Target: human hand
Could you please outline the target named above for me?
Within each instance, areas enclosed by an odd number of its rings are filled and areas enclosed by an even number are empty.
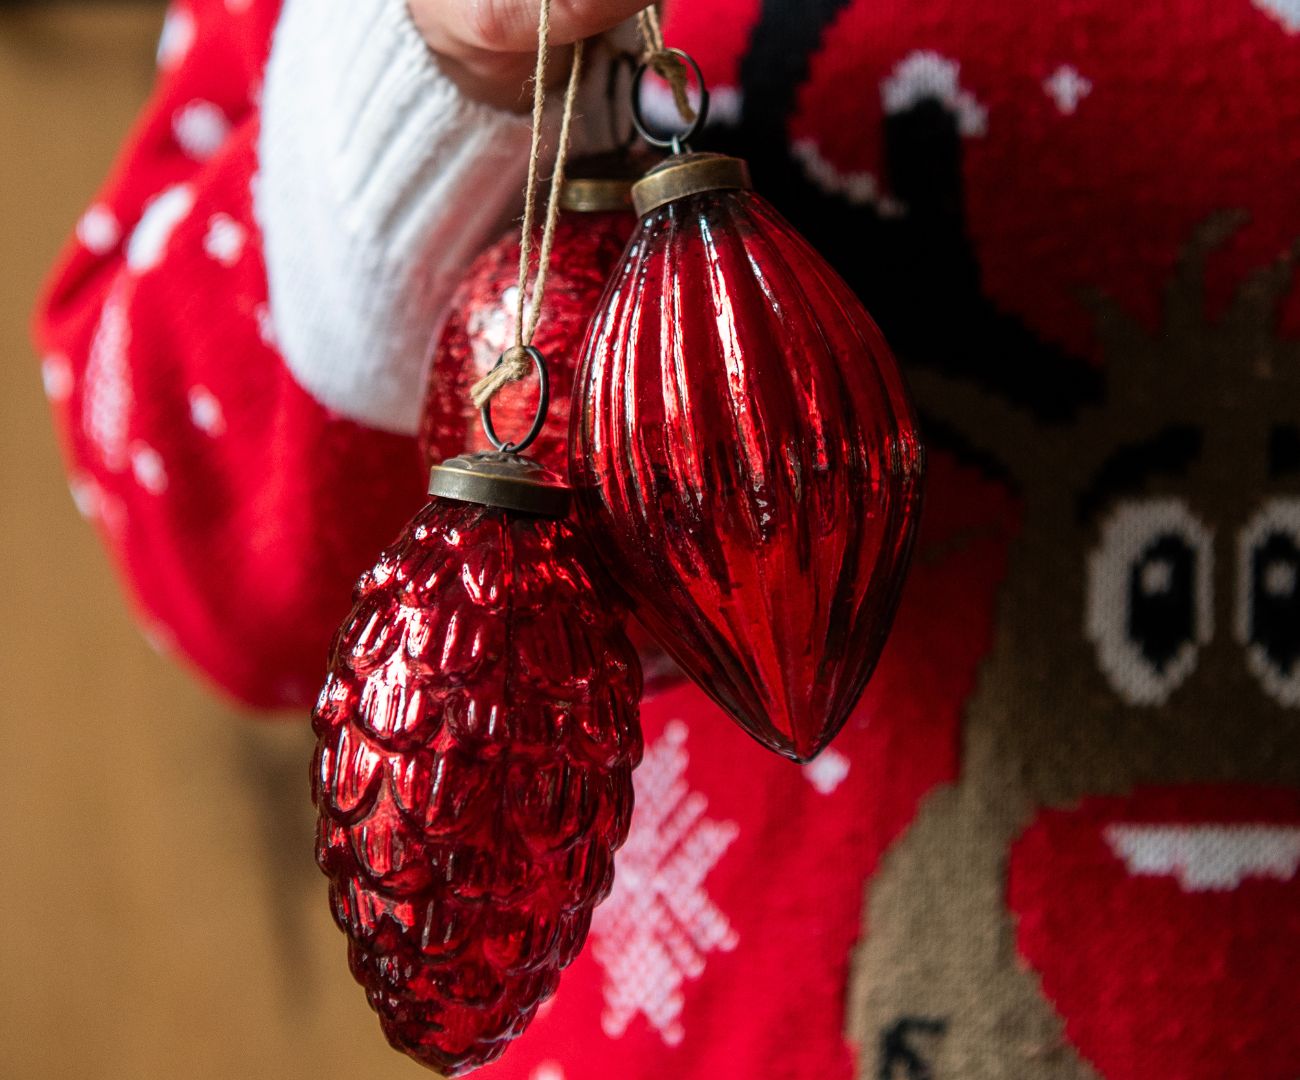
[[[529,104],[527,81],[535,67],[539,0],[407,0],[411,16],[428,45],[437,56],[443,71],[467,96],[500,108],[525,111]],[[646,0],[555,0],[551,12],[549,39],[553,48],[566,50],[572,43],[610,30],[645,6]],[[557,82],[564,79],[567,65],[549,65]]]

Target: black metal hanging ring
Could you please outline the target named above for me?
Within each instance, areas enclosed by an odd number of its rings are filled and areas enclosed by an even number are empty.
[[[693,57],[681,49],[669,48],[665,52],[674,56],[691,69],[694,74],[699,90],[700,98],[694,119],[685,131],[665,138],[653,133],[646,123],[641,104],[641,89],[645,74],[651,66],[645,62],[640,64],[632,80],[631,91],[632,119],[636,129],[645,141],[655,147],[670,149],[675,153],[684,152],[689,142],[703,127],[709,109],[709,95],[701,69]]]
[[[480,411],[482,426],[489,441],[497,450],[507,453],[522,453],[536,440],[544,425],[548,410],[550,393],[548,368],[543,355],[534,346],[523,346],[524,350],[532,361],[538,378],[539,394],[533,425],[523,439],[516,443],[500,441],[495,431],[491,414],[491,399],[484,403]],[[504,363],[504,353],[492,370]]]

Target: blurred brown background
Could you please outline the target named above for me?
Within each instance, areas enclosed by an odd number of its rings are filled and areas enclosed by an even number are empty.
[[[37,285],[108,167],[151,82],[161,3],[70,1],[0,5],[0,567],[5,579],[0,666],[0,1076],[4,1080],[101,1080],[414,1077],[430,1075],[389,1050],[346,967],[343,939],[328,918],[323,881],[311,862],[312,817],[307,788],[309,733],[303,716],[272,723],[241,716],[149,648],[131,622],[105,556],[70,499],[26,327]]]

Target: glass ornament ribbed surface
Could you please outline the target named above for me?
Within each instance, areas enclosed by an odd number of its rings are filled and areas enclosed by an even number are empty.
[[[640,620],[686,672],[756,739],[787,757],[807,761],[833,739],[861,694],[884,644],[905,574],[920,509],[924,457],[910,400],[890,349],[858,299],[817,253],[762,198],[746,190],[712,190],[678,199],[647,213],[634,234],[589,329],[575,391],[570,470],[579,516],[614,580],[626,591]]]

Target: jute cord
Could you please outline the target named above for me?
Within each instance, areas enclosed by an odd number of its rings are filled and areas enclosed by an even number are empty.
[[[552,251],[569,146],[571,122],[580,81],[584,42],[578,41],[573,47],[573,56],[564,98],[556,159],[548,194],[546,213],[538,255],[538,267],[529,302],[529,282],[533,250],[533,236],[537,210],[537,178],[541,155],[541,135],[545,106],[551,0],[540,0],[537,61],[535,69],[531,140],[521,235],[518,290],[515,324],[515,342],[494,368],[471,387],[470,396],[475,408],[481,408],[504,386],[522,379],[532,371],[532,362],[524,347],[531,343],[539,320]]]
[[[637,22],[644,48],[642,59],[646,64],[668,83],[678,112],[683,122],[689,124],[693,122],[696,114],[689,100],[687,88],[687,69],[680,59],[667,50],[656,5],[651,4],[638,13]]]
[[[540,0],[537,61],[535,66],[531,140],[521,235],[514,345],[505,352],[497,365],[470,388],[470,396],[475,408],[481,408],[505,386],[521,380],[532,371],[532,361],[525,349],[531,343],[539,321],[560,206],[559,194],[563,185],[569,145],[571,122],[580,81],[584,42],[575,43],[563,105],[556,160],[547,198],[546,214],[539,247],[536,277],[529,300],[529,279],[532,266],[533,236],[537,210],[537,179],[541,155],[541,134],[544,116],[549,45],[551,0]],[[692,123],[696,115],[688,99],[686,69],[678,57],[667,51],[657,10],[653,3],[638,13],[637,20],[644,47],[643,61],[669,83],[677,110],[685,123]]]

